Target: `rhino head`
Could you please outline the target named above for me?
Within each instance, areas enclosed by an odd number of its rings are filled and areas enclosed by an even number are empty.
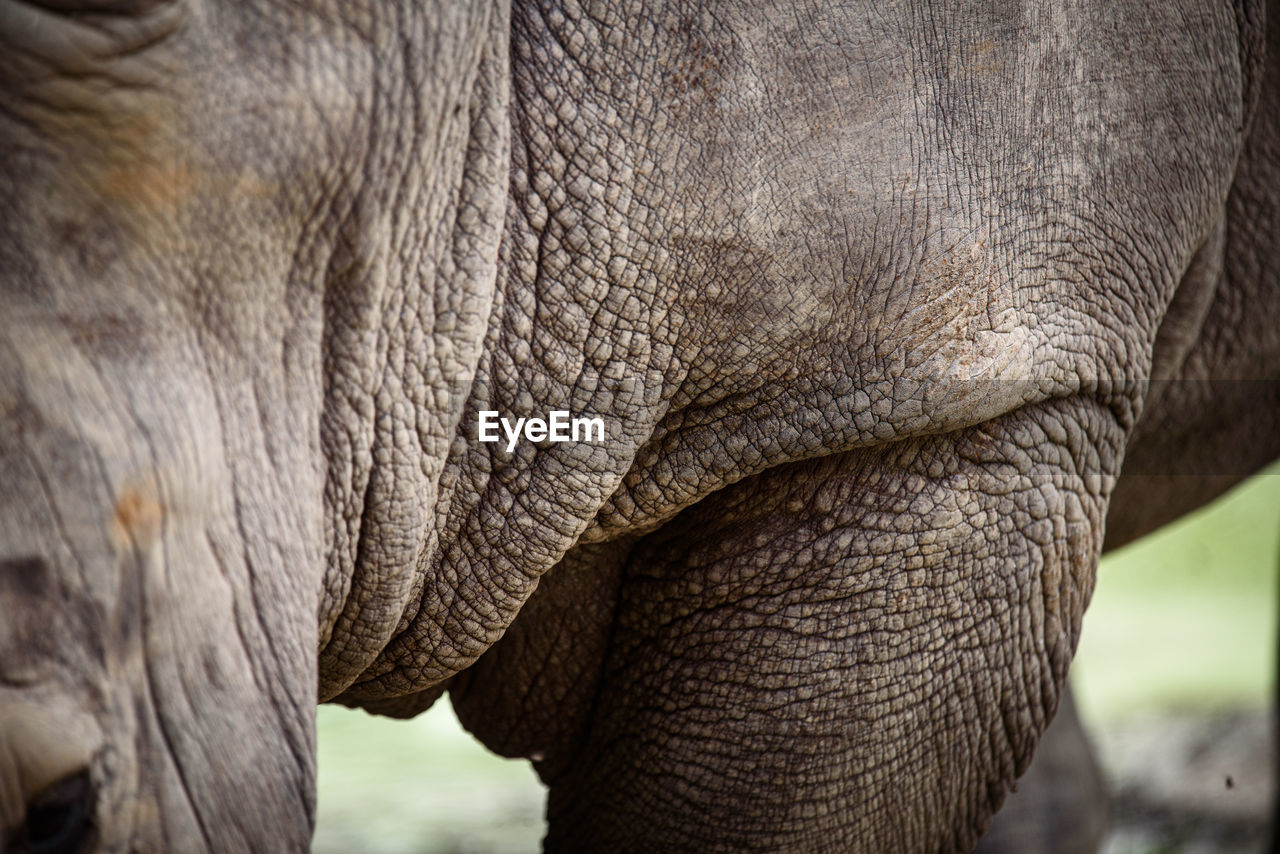
[[[385,498],[369,475],[376,355],[385,353],[383,312],[396,312],[437,337],[417,363],[417,394],[448,406],[475,358],[495,261],[502,140],[492,119],[501,102],[478,95],[497,68],[483,50],[490,12],[317,4],[312,8],[172,2],[6,2],[0,5],[0,570],[0,836],[17,850],[278,850],[306,847],[314,812],[314,708],[320,688],[317,653],[341,606],[341,574],[355,562],[361,505]],[[438,424],[413,437],[428,478],[449,444]],[[359,671],[360,643],[348,643],[338,683]],[[429,285],[406,301],[391,288],[412,280]],[[343,448],[340,465],[328,468],[321,442]],[[420,186],[427,167],[441,180]],[[448,313],[451,331],[431,319]]]

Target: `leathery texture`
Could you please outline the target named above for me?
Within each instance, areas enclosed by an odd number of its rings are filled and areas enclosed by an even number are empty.
[[[1204,468],[1265,460],[1273,443],[1235,452],[1275,419],[1276,323],[1276,169],[1276,27],[1264,52],[1252,4],[1070,0],[1064,3],[570,2],[95,2],[0,0],[0,594],[18,618],[0,623],[0,721],[25,735],[0,744],[0,844],[29,831],[27,811],[50,785],[74,782],[104,850],[260,850],[305,846],[314,816],[314,699],[412,716],[450,690],[463,721],[496,751],[531,758],[550,787],[550,850],[966,850],[996,807],[1051,716],[1077,634],[1122,457],[1150,464],[1194,444]],[[517,419],[563,410],[604,422],[604,442],[479,442],[480,411]],[[1131,536],[1192,500],[1173,500],[1122,516],[1117,536]],[[1273,396],[1219,395],[1219,379],[1259,381]],[[1220,412],[1249,415],[1198,443]],[[1207,380],[1155,393],[1148,380]]]

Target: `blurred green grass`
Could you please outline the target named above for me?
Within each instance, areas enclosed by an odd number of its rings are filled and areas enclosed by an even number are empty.
[[[545,791],[527,761],[506,760],[489,752],[460,727],[446,698],[437,702],[429,711],[409,721],[381,718],[337,706],[322,706],[318,712],[318,821],[312,850],[318,854],[514,854],[537,851],[545,827],[542,819]]]
[[[1094,726],[1153,709],[1262,707],[1271,702],[1275,649],[1276,584],[1280,559],[1280,465],[1276,465],[1212,504],[1155,534],[1106,557],[1101,566],[1072,675],[1083,717]],[[319,854],[514,854],[537,851],[544,828],[541,816],[545,792],[527,762],[506,760],[489,753],[458,725],[446,700],[412,721],[393,721],[334,706],[319,709],[318,821],[314,849]]]
[[[1215,502],[1126,547],[1108,554],[1100,564],[1094,597],[1086,613],[1071,676],[1085,722],[1105,723],[1146,710],[1203,710],[1264,707],[1272,702],[1276,647],[1277,580],[1280,576],[1280,465],[1273,465]]]

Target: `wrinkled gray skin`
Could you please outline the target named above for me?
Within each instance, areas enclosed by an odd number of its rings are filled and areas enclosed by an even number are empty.
[[[314,813],[314,705],[317,697],[407,716],[450,688],[463,721],[496,751],[532,757],[551,788],[549,850],[967,851],[974,843],[1054,714],[1104,536],[1135,536],[1276,455],[1277,287],[1277,75],[1262,60],[1263,9],[1211,2],[808,5],[785,3],[518,5],[448,3],[0,0],[0,829],[19,851],[29,811],[84,808],[90,819],[67,833],[108,851],[281,850],[306,846]],[[525,417],[560,408],[606,419],[606,443],[499,446],[475,441],[478,409]],[[1159,476],[1188,449],[1196,473],[1144,508],[1116,480],[1127,449]],[[1261,381],[1147,384],[1149,379]]]

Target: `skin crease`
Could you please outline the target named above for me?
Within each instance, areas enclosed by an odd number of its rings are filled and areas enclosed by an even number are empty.
[[[1196,447],[1209,411],[1250,411],[1202,462],[1203,472],[1243,474],[1275,456],[1277,342],[1275,172],[1274,74],[1261,49],[1263,9],[1222,4],[876,5],[412,4],[2,3],[0,21],[0,630],[0,721],[12,732],[38,708],[68,734],[54,751],[0,744],[0,838],[21,849],[27,805],[54,781],[89,775],[90,846],[104,851],[305,849],[314,817],[314,702],[330,700],[410,716],[450,689],[462,720],[495,751],[531,757],[550,786],[548,850],[968,851],[1055,713],[1109,519],[1116,519],[1125,450]],[[525,419],[561,409],[606,421],[605,443],[478,443],[478,411]],[[1130,535],[1182,507],[1175,501],[1118,525]],[[1254,381],[1261,399],[1231,382],[1151,390],[1162,379]],[[24,741],[54,742],[50,729],[22,723]],[[1192,504],[1213,490],[1192,477]]]

